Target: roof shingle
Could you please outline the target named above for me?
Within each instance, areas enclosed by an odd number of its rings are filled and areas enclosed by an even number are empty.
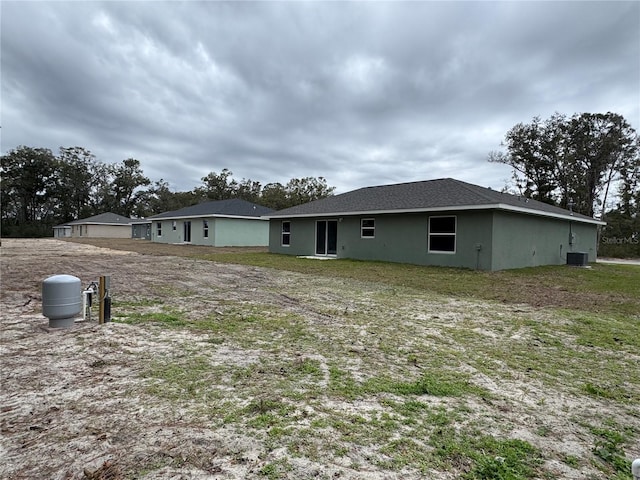
[[[131,219],[122,215],[120,215],[110,212],[97,215],[83,219],[76,220],[63,225],[91,224],[127,225],[131,223]]]
[[[591,217],[572,213],[565,209],[520,196],[499,192],[491,189],[449,178],[424,181],[367,187],[278,211],[269,217],[306,216],[403,211],[425,211],[449,208],[495,208],[499,205],[526,210],[536,213],[557,216],[571,215],[578,219],[594,221]]]
[[[161,219],[190,217],[225,216],[252,217],[258,218],[262,216],[270,214],[273,210],[263,206],[240,199],[230,199],[226,200],[222,200],[206,202],[173,211],[165,212],[152,216],[147,219]]]

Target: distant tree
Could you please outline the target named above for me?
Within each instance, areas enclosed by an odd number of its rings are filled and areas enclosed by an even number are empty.
[[[210,200],[220,200],[234,198],[240,198],[266,206],[277,210],[323,198],[332,194],[335,188],[328,186],[325,177],[307,177],[299,179],[293,178],[285,185],[278,183],[269,183],[262,188],[260,183],[249,179],[243,179],[240,183],[232,178],[233,173],[225,167],[220,174],[213,172],[202,178],[203,186],[199,187],[194,190],[197,196],[203,196]]]
[[[213,172],[210,173],[201,179],[204,185],[196,189],[196,193],[201,195],[210,200],[222,200],[236,197],[238,186],[237,182],[231,178],[233,174],[230,170],[224,168],[220,174]]]
[[[327,197],[333,194],[335,187],[329,187],[324,177],[306,177],[301,179],[293,178],[284,186],[279,183],[271,183],[266,185],[262,192],[261,203],[267,207],[279,210],[306,203]]]
[[[564,168],[561,151],[562,145],[561,126],[565,119],[562,115],[556,114],[544,122],[538,117],[534,117],[530,124],[518,123],[507,132],[503,146],[507,147],[507,152],[492,152],[489,157],[489,161],[508,164],[513,168],[512,177],[519,192],[531,198],[547,203],[555,203],[554,192],[557,188],[558,178]]]
[[[1,157],[0,171],[2,180],[0,184],[2,200],[1,209],[2,232],[3,236],[41,236],[50,232],[50,228],[55,220],[54,210],[51,200],[51,185],[56,163],[54,155],[49,149],[20,146]]]
[[[276,182],[265,185],[261,193],[261,204],[269,208],[276,210],[280,210],[292,206],[291,202],[286,189],[282,184]]]
[[[629,184],[629,179],[640,163],[640,143],[635,131],[622,116],[614,113],[598,114],[583,113],[574,115],[570,118],[557,113],[545,121],[536,116],[530,124],[518,124],[508,131],[503,142],[506,152],[493,152],[489,154],[489,161],[503,163],[512,167],[515,186],[522,194],[541,201],[566,207],[572,202],[574,210],[589,216],[603,215],[613,186]]]
[[[564,197],[560,202],[564,205],[572,195],[577,210],[591,216],[597,213],[604,214],[612,183],[620,181],[624,184],[628,179],[624,178],[630,170],[635,170],[640,164],[640,145],[635,130],[619,115],[611,113],[603,114],[591,114],[585,113],[571,118],[567,126],[567,146],[565,150],[569,163],[572,167],[573,178],[572,187],[563,193]]]
[[[199,203],[203,199],[193,191],[187,192],[171,192],[168,182],[161,179],[156,182],[138,197],[139,204],[136,214],[141,217],[177,210],[186,207]]]
[[[244,200],[255,203],[260,203],[261,199],[262,187],[260,182],[249,180],[251,179],[243,179],[241,182],[237,183],[236,191],[235,192],[235,196]]]
[[[324,177],[305,177],[300,179],[294,178],[289,181],[285,187],[285,189],[290,200],[291,206],[307,203],[313,201],[327,197],[333,194],[335,187],[329,187]]]
[[[138,160],[129,158],[118,164],[113,165],[110,170],[112,176],[112,180],[110,190],[111,195],[109,201],[112,206],[109,211],[129,217],[133,215],[139,198],[145,194],[143,187],[150,185],[150,180],[144,175]]]
[[[94,214],[91,204],[92,189],[95,183],[96,169],[99,167],[94,155],[87,149],[80,147],[60,147],[59,154],[56,159],[55,166],[55,183],[51,187],[57,203],[56,207],[58,222],[62,223],[90,216]]]

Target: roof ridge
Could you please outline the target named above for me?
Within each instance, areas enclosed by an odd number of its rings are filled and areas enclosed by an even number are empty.
[[[445,179],[457,183],[461,187],[474,194],[479,196],[488,201],[494,201],[494,199],[491,195],[487,194],[482,190],[478,191],[478,188],[482,189],[486,188],[485,187],[473,185],[463,181],[451,178]],[[489,190],[493,192],[495,191]]]

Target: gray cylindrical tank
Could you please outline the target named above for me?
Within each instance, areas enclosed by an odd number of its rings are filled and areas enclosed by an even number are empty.
[[[80,279],[71,275],[54,275],[44,280],[42,287],[42,312],[45,317],[49,318],[49,327],[56,328],[67,328],[73,326],[75,317],[82,311],[82,292]]]

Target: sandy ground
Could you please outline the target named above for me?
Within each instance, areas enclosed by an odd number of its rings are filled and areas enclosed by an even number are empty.
[[[170,330],[117,323],[78,322],[71,329],[51,331],[41,312],[41,281],[53,274],[77,275],[85,285],[103,275],[110,275],[114,302],[146,302],[149,306],[169,300],[186,304],[196,300],[190,319],[222,309],[226,302],[264,303],[287,309],[318,325],[327,322],[327,315],[316,306],[318,301],[344,306],[344,312],[358,307],[358,300],[344,300],[339,290],[309,283],[319,293],[307,302],[294,300],[287,292],[287,285],[314,281],[295,274],[167,256],[151,256],[53,240],[3,240],[1,249],[2,285],[0,301],[0,337],[1,374],[0,411],[2,439],[0,443],[0,479],[126,479],[135,465],[139,477],[154,479],[224,478],[229,479],[264,478],[266,461],[275,462],[286,454],[278,448],[266,454],[262,440],[237,429],[211,424],[169,401],[153,400],[143,391],[148,382],[142,372],[157,358],[168,358],[204,342],[203,335],[189,330]],[[582,432],[571,425],[570,417],[608,415],[615,420],[617,412],[596,401],[577,404],[563,394],[548,393],[542,385],[515,378],[499,385],[489,378],[478,374],[475,378],[487,388],[503,394],[505,401],[501,421],[514,422],[516,435],[541,447],[580,457],[586,455],[590,447],[581,441]],[[414,473],[407,475],[361,464],[355,471],[350,464],[315,462],[299,457],[289,478],[330,478],[378,480],[422,477]],[[211,364],[243,366],[257,362],[260,353],[223,343],[209,357]],[[573,469],[553,460],[546,470],[556,472],[557,478],[604,478],[597,469],[587,466]],[[486,305],[449,301],[447,308],[453,310],[473,307],[474,315],[481,315]],[[543,440],[534,432],[546,422],[563,433]],[[375,406],[351,404],[331,406],[365,412]],[[504,312],[531,312],[528,307],[503,306]],[[442,322],[457,321],[458,317],[441,312]],[[353,349],[367,349],[356,341]],[[550,413],[555,410],[565,412],[561,417]],[[436,478],[456,478],[443,473]],[[424,335],[440,335],[435,330]]]
[[[86,285],[104,275],[112,275],[111,289],[114,293],[114,303],[125,298],[130,301],[143,297],[162,300],[162,286],[168,283],[194,291],[216,288],[227,297],[256,299],[256,285],[269,282],[265,274],[249,267],[224,266],[172,257],[154,257],[53,240],[2,240],[1,344],[2,374],[1,412],[2,430],[0,478],[121,478],[122,469],[113,460],[128,456],[128,462],[153,465],[155,459],[202,456],[210,463],[198,465],[198,460],[189,461],[191,467],[174,472],[168,469],[150,474],[149,478],[203,478],[216,473],[216,478],[247,478],[256,467],[256,459],[244,458],[256,450],[255,440],[222,429],[210,430],[204,425],[193,425],[169,404],[148,405],[138,394],[139,375],[147,360],[156,355],[168,354],[178,345],[201,341],[197,335],[114,323],[100,326],[95,322],[78,322],[72,329],[52,331],[48,329],[48,320],[41,315],[41,281],[53,274],[74,274]],[[233,360],[235,352],[220,352],[221,356]]]

